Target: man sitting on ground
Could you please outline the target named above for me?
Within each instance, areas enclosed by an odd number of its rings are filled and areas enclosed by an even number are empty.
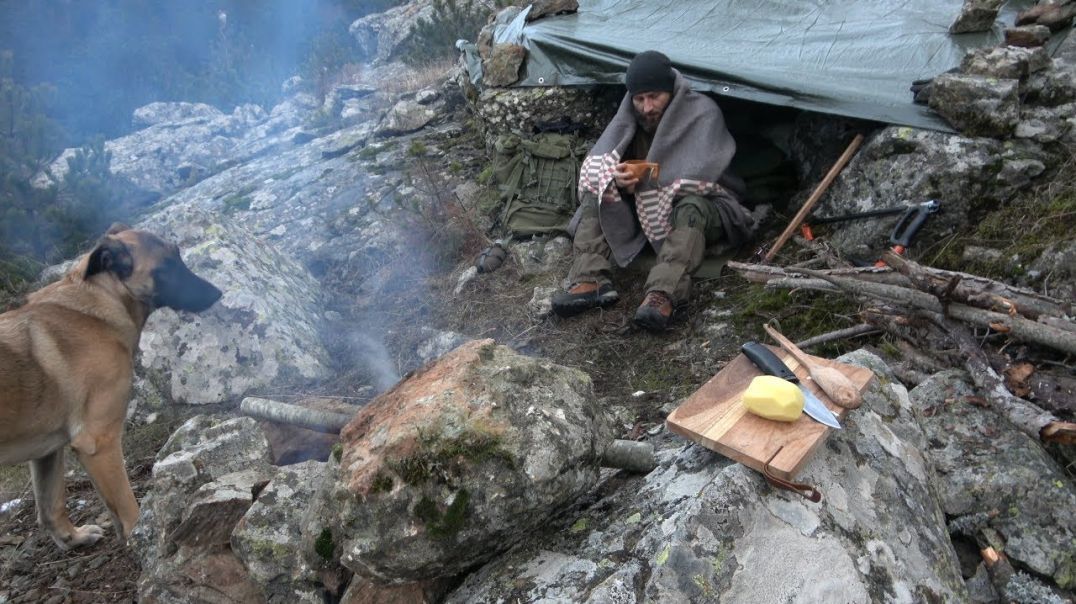
[[[592,308],[609,306],[620,298],[609,280],[610,254],[621,267],[629,265],[648,243],[657,251],[657,263],[647,277],[645,297],[633,320],[648,330],[664,330],[676,304],[686,302],[690,293],[691,275],[701,264],[706,247],[723,238],[733,245],[744,243],[754,229],[753,219],[739,201],[743,191],[742,181],[726,172],[736,148],[718,105],[706,95],[692,91],[684,77],[671,66],[670,58],[655,50],[638,54],[629,65],[625,79],[627,93],[616,114],[582,164],[579,182],[580,207],[572,221],[576,227],[573,244],[574,259],[569,274],[570,289],[553,297],[553,311],[567,317]],[[644,160],[658,165],[659,169],[637,179],[629,170],[627,160]]]

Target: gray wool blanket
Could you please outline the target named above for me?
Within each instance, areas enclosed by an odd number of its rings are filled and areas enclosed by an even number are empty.
[[[638,127],[630,95],[625,96],[616,114],[584,161],[580,170],[579,197],[596,196],[599,200],[599,217],[603,232],[619,265],[624,267],[631,262],[648,241],[658,250],[670,230],[670,219],[675,200],[689,194],[706,197],[717,206],[725,234],[732,245],[739,245],[747,240],[754,231],[754,220],[733,194],[717,183],[728,167],[737,147],[726,126],[723,115],[715,102],[707,96],[693,91],[681,74],[677,71],[673,96],[656,130],[646,160],[660,165],[660,177],[636,185],[635,198],[638,221],[614,183],[613,172],[630,145]]]

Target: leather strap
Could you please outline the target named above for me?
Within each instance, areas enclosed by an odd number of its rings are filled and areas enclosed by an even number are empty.
[[[809,484],[792,482],[781,478],[772,473],[770,463],[773,461],[783,448],[783,446],[778,448],[765,464],[763,468],[763,473],[767,481],[776,487],[793,492],[815,503],[821,501],[822,497],[821,492]]]

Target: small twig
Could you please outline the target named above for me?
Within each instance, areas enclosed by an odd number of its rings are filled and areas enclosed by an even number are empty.
[[[808,348],[832,341],[868,335],[878,334],[882,332],[877,327],[867,324],[861,324],[855,326],[833,331],[809,338],[795,344],[801,348]]]

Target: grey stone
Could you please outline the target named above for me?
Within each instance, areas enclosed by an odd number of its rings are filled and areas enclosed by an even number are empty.
[[[1015,159],[1004,161],[997,178],[1000,183],[1007,186],[1017,188],[1022,188],[1028,184],[1036,177],[1042,174],[1045,170],[1045,165],[1040,161],[1032,159]]]
[[[421,129],[431,122],[437,116],[436,111],[425,105],[421,105],[413,100],[401,100],[389,110],[376,131],[377,136],[394,136],[414,132]]]
[[[901,127],[886,127],[869,138],[829,190],[824,208],[816,213],[821,217],[922,203],[932,199],[940,202],[943,211],[929,217],[918,236],[917,241],[931,241],[969,226],[968,217],[978,211],[995,207],[1008,199],[1013,190],[998,186],[997,178],[1007,154],[1013,159],[1034,159],[1046,163],[1052,160],[1035,144],[1024,141],[1013,141],[1008,150],[1000,141]],[[830,237],[830,242],[845,254],[861,257],[876,257],[887,247],[890,233],[897,221],[897,216],[853,221],[838,224]]]
[[[441,93],[434,89],[425,89],[415,94],[415,101],[421,105],[429,105],[441,98]]]
[[[495,87],[502,87],[509,86],[517,81],[519,77],[519,71],[526,57],[526,49],[522,46],[514,44],[495,44],[491,49],[489,57],[484,60],[482,66],[483,74],[482,81],[486,86]]]
[[[1004,38],[1005,44],[1012,46],[1029,47],[1029,48],[1042,46],[1049,40],[1051,32],[1048,27],[1040,25],[1025,25],[1005,29],[1004,34]]]
[[[999,512],[988,517],[987,525],[1005,537],[1004,550],[1009,559],[1042,575],[1051,577],[1064,589],[1072,589],[1076,583],[1076,529],[1070,521],[1076,512],[1076,488],[1039,444],[1008,424],[993,411],[968,403],[966,399],[977,394],[959,371],[947,371],[934,376],[911,391],[912,400],[923,412],[920,420],[930,442],[925,451],[936,472],[935,483],[945,514],[952,517]]]
[[[965,581],[969,594],[969,599],[972,603],[979,604],[990,604],[999,601],[999,595],[990,578],[989,573],[984,563],[980,563],[977,567],[974,575]]]
[[[447,331],[441,331],[426,327],[422,327],[422,331],[428,338],[418,345],[416,352],[421,361],[425,363],[440,357],[461,345],[471,339],[459,333]]]
[[[220,166],[282,144],[276,133],[281,127],[297,123],[298,115],[294,112],[274,117],[255,105],[241,105],[229,115],[207,105],[187,103],[153,103],[135,110],[135,123],[146,127],[128,135],[105,142],[105,148],[111,155],[110,171],[114,174],[125,178],[143,191],[166,195],[197,182],[182,170],[183,166],[201,166],[201,176],[215,172]],[[67,149],[50,166],[51,178],[43,173],[35,178],[36,187],[63,180],[68,170],[67,159],[74,157],[75,149]],[[284,103],[294,102],[294,98]]]
[[[597,129],[602,128],[614,115],[620,99],[620,95],[611,95],[609,89],[589,89],[585,87],[560,87],[553,86],[544,88],[486,88],[472,101],[485,135],[487,148],[493,148],[493,141],[499,134],[510,133],[527,135],[533,132],[535,124],[567,120]]]
[[[180,532],[182,544],[171,539],[185,519],[198,518],[200,512],[187,513],[190,503],[201,502],[211,506],[211,492],[230,491],[268,482],[274,471],[270,464],[269,444],[254,420],[249,418],[224,419],[198,415],[182,425],[162,447],[158,454],[148,492],[141,502],[141,513],[129,542],[141,562],[142,572],[139,582],[140,601],[202,601],[196,596],[203,591],[191,585],[190,568],[204,565],[221,566],[213,573],[204,568],[203,582],[218,588],[225,584],[234,586],[236,593],[249,594],[257,590],[240,564],[227,551],[218,559],[214,553],[214,538],[199,542],[192,533]],[[217,484],[201,491],[202,486],[212,483]],[[215,527],[222,531],[231,527]]]
[[[180,523],[166,539],[182,546],[211,546],[228,544],[233,529],[254,501],[255,493],[263,488],[270,479],[260,471],[249,470],[228,474],[203,485],[193,494]]]
[[[949,32],[954,34],[989,31],[993,25],[1003,0],[965,0],[959,14],[949,28]]]
[[[308,461],[281,468],[242,517],[231,533],[231,547],[247,568],[251,576],[269,596],[268,601],[284,604],[294,602],[321,602],[321,585],[315,568],[307,562],[308,555],[315,552],[305,552],[301,529],[303,517],[309,503],[324,477],[324,462]]]
[[[531,9],[527,16],[526,20],[530,22],[546,16],[570,13],[576,12],[579,7],[577,0],[537,0],[531,4]]]
[[[550,239],[536,238],[515,243],[509,248],[513,258],[519,266],[522,274],[528,276],[541,275],[554,272],[559,266],[571,253],[571,242],[567,237],[557,236]]]
[[[1019,118],[1020,101],[1018,96],[1019,82],[1013,78],[1004,80],[980,76],[945,73],[933,79],[930,107],[936,111],[954,127],[967,135],[997,137],[1006,137],[1012,133]]]
[[[552,298],[560,289],[553,286],[538,286],[534,288],[532,297],[527,304],[527,309],[530,315],[537,319],[544,319],[552,314]]]
[[[1068,300],[1076,299],[1076,241],[1059,242],[1052,245],[1043,250],[1039,257],[1033,260],[1028,268],[1028,276],[1036,281],[1036,285],[1057,299]]]
[[[1027,102],[1048,107],[1056,107],[1059,114],[1064,117],[1071,117],[1071,114],[1063,114],[1060,106],[1076,101],[1076,65],[1055,60],[1054,68],[1045,70],[1030,77],[1026,86],[1026,96]]]
[[[173,102],[154,102],[138,108],[133,113],[132,122],[136,128],[142,128],[166,122],[179,122],[191,120],[215,120],[225,116],[219,109],[203,103]]]
[[[975,49],[964,56],[961,67],[962,72],[967,75],[975,75],[999,79],[1015,79],[1022,80],[1027,78],[1029,74],[1044,70],[1049,64],[1049,54],[1042,48],[1031,49],[1019,47],[1006,46],[1002,47]]]
[[[419,20],[432,18],[434,14],[433,0],[413,0],[382,12],[370,14],[355,21],[349,26],[349,33],[354,37],[362,54],[370,63],[383,64],[396,56],[402,44],[408,39]]]
[[[1042,144],[1056,142],[1071,130],[1071,124],[1062,116],[1067,115],[1076,115],[1076,103],[1070,103],[1061,107],[1055,108],[1034,107],[1026,108],[1021,115],[1021,119],[1014,132],[1014,137],[1029,139]]]
[[[462,271],[457,280],[453,293],[458,296],[462,293],[465,287],[476,279],[479,273],[477,266],[471,266]]]

